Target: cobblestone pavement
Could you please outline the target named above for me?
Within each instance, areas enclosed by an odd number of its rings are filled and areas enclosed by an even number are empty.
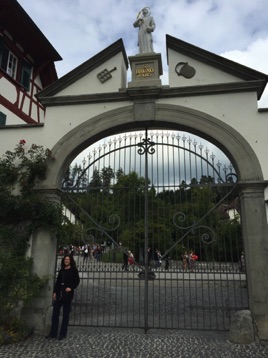
[[[5,346],[0,348],[0,358],[13,358],[17,357],[24,358],[30,358],[34,357],[39,358],[80,358],[84,357],[95,358],[195,358],[208,358],[212,357],[221,358],[268,358],[268,345],[262,344],[236,345],[228,341],[226,332],[177,331],[173,330],[150,330],[146,335],[142,330],[136,329],[125,329],[74,327],[70,327],[68,337],[64,340],[47,340],[42,336],[35,335],[23,342]]]

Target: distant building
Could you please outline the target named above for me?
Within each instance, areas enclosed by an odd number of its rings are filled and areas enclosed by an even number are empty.
[[[232,220],[237,219],[240,223],[240,207],[239,198],[237,197],[228,205],[223,204],[219,206],[218,211],[220,215],[221,219],[230,220]]]

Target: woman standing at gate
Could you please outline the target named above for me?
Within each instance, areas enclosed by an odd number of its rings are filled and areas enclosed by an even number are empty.
[[[59,322],[59,319],[61,307],[63,307],[63,314],[61,327],[60,332],[58,339],[61,340],[67,337],[67,330],[69,322],[69,316],[71,308],[71,304],[74,294],[74,289],[76,289],[80,282],[78,271],[76,267],[75,262],[72,255],[65,255],[61,261],[61,268],[58,274],[56,282],[54,287],[53,294],[53,307],[52,322],[50,334],[45,337],[48,339],[53,338],[57,338]]]

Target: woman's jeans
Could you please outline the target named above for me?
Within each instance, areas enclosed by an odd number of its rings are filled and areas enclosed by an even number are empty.
[[[66,301],[58,300],[57,298],[57,300],[53,302],[53,308],[52,321],[51,332],[50,334],[55,337],[57,336],[58,332],[59,322],[59,318],[62,305],[63,307],[63,311],[62,322],[60,331],[59,335],[64,337],[67,335],[67,331],[69,322],[69,316],[71,309],[71,300]]]

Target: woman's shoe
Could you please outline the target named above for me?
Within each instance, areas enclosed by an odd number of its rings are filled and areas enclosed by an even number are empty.
[[[60,335],[58,338],[58,340],[62,340],[66,338],[66,336],[64,336]]]
[[[53,335],[51,333],[49,334],[46,336],[45,335],[45,339],[53,339],[57,338],[57,337]]]

